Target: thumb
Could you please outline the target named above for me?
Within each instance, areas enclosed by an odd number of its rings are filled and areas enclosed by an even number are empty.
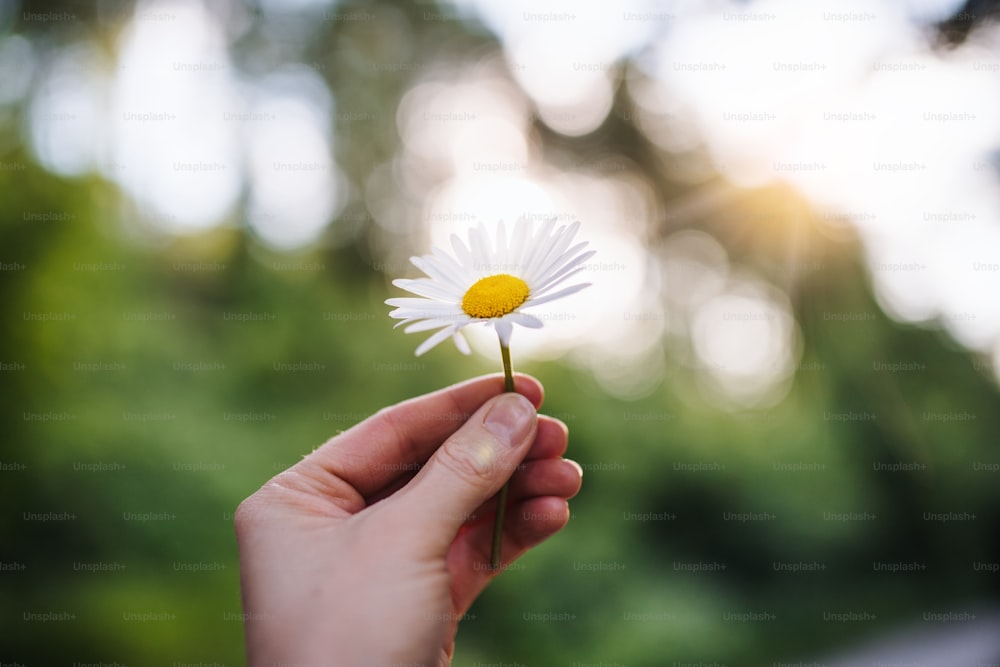
[[[487,402],[437,450],[420,472],[393,499],[394,508],[405,515],[397,518],[417,532],[420,542],[435,552],[446,551],[469,515],[496,493],[511,476],[530,448],[536,432],[537,414],[531,402],[518,393],[503,393]]]

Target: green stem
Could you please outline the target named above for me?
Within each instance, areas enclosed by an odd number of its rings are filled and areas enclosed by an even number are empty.
[[[502,534],[509,485],[509,481],[504,483],[497,497],[497,507],[493,535],[490,564],[491,570],[499,570],[501,563],[501,556]],[[501,343],[500,347],[505,379],[505,392],[515,392],[509,349]]]
[[[504,346],[501,343],[501,354],[505,377],[505,392],[515,392],[509,348]]]

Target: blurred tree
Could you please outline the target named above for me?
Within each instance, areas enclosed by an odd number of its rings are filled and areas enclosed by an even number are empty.
[[[386,251],[421,231],[387,228],[377,207],[400,194],[398,108],[411,86],[431,69],[488,60],[500,49],[497,38],[474,20],[460,20],[453,7],[419,3],[352,3],[293,10],[231,2],[205,5],[238,34],[228,49],[238,71],[252,80],[288,63],[308,63],[326,82],[336,99],[334,156],[345,174],[346,205],[317,243],[290,253],[269,248],[245,223],[246,196],[228,226],[176,236],[145,228],[147,212],[98,176],[59,177],[43,169],[24,132],[11,132],[0,155],[0,368],[4,385],[0,575],[2,579],[0,661],[27,664],[242,664],[242,630],[231,512],[245,495],[321,441],[388,404],[494,368],[493,361],[442,351],[414,360],[411,340],[391,330],[383,303],[401,266],[386,266]],[[997,389],[986,365],[935,330],[899,324],[883,314],[870,288],[858,239],[784,187],[738,188],[716,174],[693,185],[686,170],[705,153],[669,154],[637,124],[623,81],[640,75],[625,64],[617,81],[612,111],[593,133],[567,138],[535,117],[531,128],[546,162],[564,168],[610,160],[641,176],[651,190],[648,249],[655,254],[676,231],[699,229],[721,242],[734,267],[750,269],[789,297],[801,343],[791,392],[772,408],[725,409],[667,334],[655,350],[666,371],[653,389],[630,401],[610,395],[583,363],[525,363],[548,387],[546,410],[570,425],[571,452],[585,466],[585,484],[567,531],[511,569],[482,597],[460,631],[457,664],[790,665],[903,625],[943,625],[927,612],[966,612],[997,604],[1000,520]],[[42,63],[66,44],[89,40],[109,52],[135,8],[131,3],[65,1],[39,7],[7,3],[0,13],[0,37],[26,36]],[[30,97],[0,108],[4,132],[30,124]],[[29,20],[23,12],[70,13],[72,20]],[[365,20],[317,20],[326,11]],[[973,24],[992,14],[976,9]]]

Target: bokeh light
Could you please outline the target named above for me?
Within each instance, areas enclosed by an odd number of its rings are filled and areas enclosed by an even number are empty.
[[[984,638],[996,606],[1000,349],[1000,11],[991,3],[927,0],[546,1],[164,0],[53,2],[0,2],[0,260],[0,372],[14,399],[0,417],[8,442],[0,470],[12,498],[0,574],[13,593],[0,602],[0,614],[15,630],[0,642],[0,663],[145,664],[168,655],[177,664],[238,664],[243,660],[231,508],[248,493],[324,440],[390,403],[499,368],[495,333],[488,327],[469,328],[471,357],[443,344],[417,360],[415,338],[392,330],[384,300],[401,294],[391,280],[419,274],[409,260],[479,225],[581,221],[578,237],[596,251],[579,277],[590,288],[534,310],[544,328],[514,330],[513,366],[546,382],[545,412],[566,422],[586,480],[566,531],[502,576],[463,623],[456,664],[652,665],[909,664],[956,667],[958,636],[969,665],[996,665],[1000,647]],[[55,609],[88,609],[54,642],[50,625],[24,619],[26,608]],[[135,624],[120,618],[130,608],[178,610],[176,622]],[[23,517],[73,507],[78,518],[57,524]],[[577,613],[571,623],[533,622],[525,613]],[[122,515],[162,510],[178,519],[123,522]],[[126,562],[122,573],[84,572],[74,566]],[[5,651],[5,642],[48,654],[41,662]],[[953,623],[934,619],[948,609],[982,615]]]

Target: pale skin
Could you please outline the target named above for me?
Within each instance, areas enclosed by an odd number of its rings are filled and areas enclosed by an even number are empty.
[[[392,406],[325,443],[242,502],[235,515],[244,608],[248,664],[348,667],[450,665],[459,621],[489,582],[500,573],[489,567],[496,493],[509,477],[511,481],[503,535],[502,568],[564,527],[569,517],[568,500],[580,490],[581,466],[562,457],[567,445],[567,429],[561,421],[535,413],[544,396],[540,382],[526,375],[516,375],[514,394],[504,394],[503,376],[482,377]]]

